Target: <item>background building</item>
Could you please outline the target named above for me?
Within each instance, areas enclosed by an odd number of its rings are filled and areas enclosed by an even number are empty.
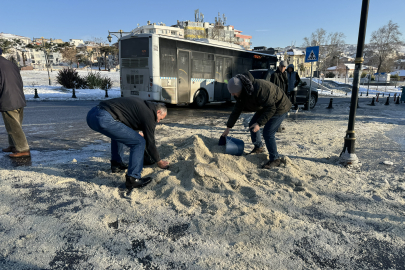
[[[136,34],[148,33],[153,34],[157,34],[175,37],[182,38],[184,38],[184,30],[179,27],[173,26],[166,26],[166,24],[162,23],[157,24],[155,23],[151,23],[148,20],[147,25],[141,26],[139,26],[131,31]]]
[[[69,43],[74,46],[76,47],[81,44],[84,44],[84,41],[81,39],[69,39]]]

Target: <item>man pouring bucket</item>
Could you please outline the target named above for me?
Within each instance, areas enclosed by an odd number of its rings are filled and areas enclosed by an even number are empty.
[[[256,79],[248,72],[244,74],[239,74],[229,80],[228,85],[228,91],[235,97],[236,103],[227,123],[227,127],[221,136],[226,137],[238,119],[243,110],[256,111],[248,126],[251,134],[251,138],[254,148],[250,154],[263,153],[264,151],[260,129],[263,128],[263,135],[269,155],[269,160],[262,168],[269,169],[279,166],[281,162],[277,151],[277,147],[275,138],[275,134],[282,122],[285,118],[292,105],[285,93],[283,89],[268,81],[260,79]]]

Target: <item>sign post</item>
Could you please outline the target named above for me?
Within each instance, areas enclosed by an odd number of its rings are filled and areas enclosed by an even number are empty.
[[[308,94],[308,110],[310,110],[311,89],[312,85],[312,79],[313,73],[312,69],[313,65],[313,62],[317,62],[319,59],[319,46],[313,46],[311,47],[307,47],[306,50],[305,62],[311,62],[311,69],[310,80],[310,84]]]

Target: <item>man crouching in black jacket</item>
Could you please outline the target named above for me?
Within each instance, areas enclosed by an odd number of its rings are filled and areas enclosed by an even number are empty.
[[[87,123],[90,128],[110,138],[111,138],[111,166],[112,172],[119,172],[128,168],[126,179],[126,185],[127,189],[140,188],[152,181],[151,177],[141,178],[141,173],[143,168],[144,154],[145,150],[153,161],[162,169],[166,169],[169,164],[167,161],[161,160],[156,147],[154,134],[157,122],[158,123],[167,116],[167,108],[161,104],[157,104],[134,97],[128,97],[126,98],[117,98],[100,102],[100,104],[90,110],[87,116]],[[123,153],[123,145],[130,147],[129,165],[127,165],[122,161]],[[143,134],[138,133],[137,130],[141,130]]]
[[[292,105],[285,93],[281,88],[272,83],[265,80],[256,79],[248,72],[245,74],[239,74],[228,81],[228,91],[236,98],[236,103],[227,123],[227,127],[222,136],[226,137],[233,126],[239,117],[243,110],[255,111],[256,112],[249,124],[252,142],[255,146],[251,154],[265,152],[261,138],[260,127],[263,127],[263,134],[269,155],[269,161],[262,167],[268,169],[279,166],[281,162],[277,150],[275,134],[290,109]]]

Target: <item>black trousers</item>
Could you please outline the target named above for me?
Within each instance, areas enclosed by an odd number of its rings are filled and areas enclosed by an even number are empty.
[[[296,107],[297,105],[296,99],[297,93],[297,91],[292,91],[290,92],[289,93],[289,98],[291,103]]]

